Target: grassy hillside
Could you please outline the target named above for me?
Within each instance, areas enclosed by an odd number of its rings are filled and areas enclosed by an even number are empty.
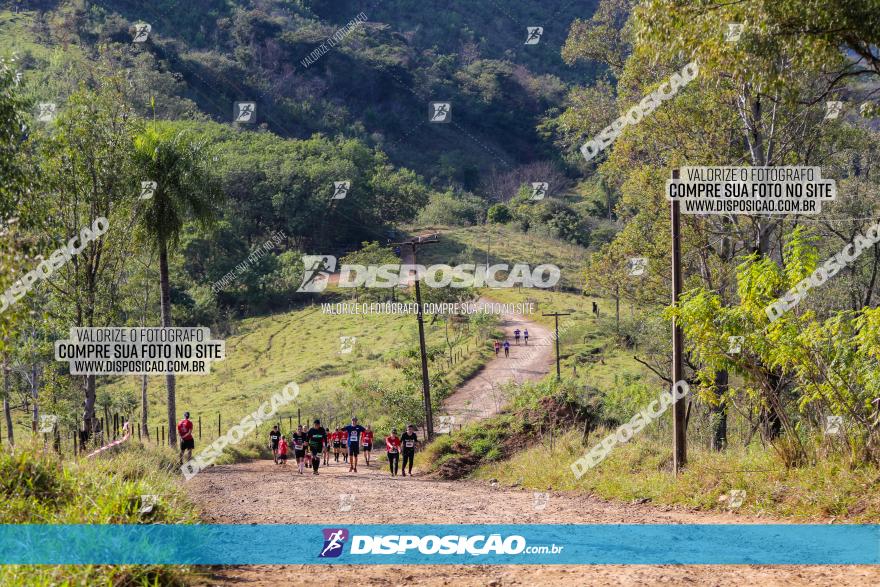
[[[453,264],[464,263],[485,264],[488,260],[489,264],[504,263],[510,264],[525,263],[534,267],[540,264],[553,264],[561,269],[560,289],[582,290],[586,253],[584,248],[555,238],[534,232],[525,233],[512,226],[498,223],[478,226],[460,227],[427,226],[411,227],[410,231],[417,234],[437,232],[441,235],[439,244],[424,247],[419,254],[419,262],[426,265],[437,263]],[[531,295],[540,295],[543,290],[536,289],[523,291]],[[500,296],[511,295],[511,291],[497,290]]]
[[[382,425],[388,422],[387,417],[369,385],[386,386],[400,385],[404,377],[395,365],[405,352],[418,344],[415,315],[384,315],[364,316],[323,314],[320,305],[305,309],[241,322],[236,333],[226,339],[227,360],[214,365],[211,374],[204,376],[183,376],[178,378],[177,399],[178,414],[188,409],[196,422],[202,417],[203,439],[214,439],[217,434],[217,415],[221,415],[223,432],[293,380],[300,386],[300,398],[280,411],[279,416],[286,431],[289,416],[296,425],[297,408],[301,408],[304,423],[321,416],[325,422],[344,423],[356,412],[365,424]],[[488,357],[488,350],[477,353],[474,337],[461,345],[464,357],[450,368],[441,360],[433,363],[432,368],[442,371],[452,386],[472,372]],[[151,377],[149,383],[151,434],[155,434],[155,427],[166,425],[164,378]],[[140,378],[128,377],[107,385],[110,394],[140,393]],[[444,323],[426,324],[426,337],[430,347],[439,347],[444,341]],[[351,353],[341,353],[342,336],[357,338]]]

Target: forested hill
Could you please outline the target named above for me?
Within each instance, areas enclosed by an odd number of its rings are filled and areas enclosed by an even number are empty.
[[[426,2],[419,0],[376,0],[365,2],[330,0],[257,0],[59,1],[4,2],[2,50],[17,52],[36,84],[64,95],[64,72],[76,68],[77,59],[105,60],[113,70],[125,72],[132,100],[144,116],[168,119],[207,117],[229,123],[235,101],[256,101],[258,122],[282,137],[309,138],[315,133],[356,138],[387,153],[393,163],[413,169],[435,185],[456,185],[472,191],[490,168],[504,171],[532,161],[558,158],[558,151],[536,130],[544,115],[561,105],[570,83],[586,84],[596,75],[589,65],[566,65],[559,54],[573,19],[591,17],[596,1],[549,0],[538,3],[523,0]],[[452,124],[429,124],[427,120],[431,100],[452,103]],[[151,24],[150,36],[144,43],[132,43],[132,25],[141,22]],[[539,42],[526,45],[527,27],[543,27]]]

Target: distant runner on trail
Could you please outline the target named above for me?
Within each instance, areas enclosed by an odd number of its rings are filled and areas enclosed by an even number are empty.
[[[291,444],[292,444],[299,474],[303,474],[306,448],[308,440],[302,425],[298,425],[297,431],[291,435]]]
[[[189,419],[190,415],[189,412],[184,412],[184,418],[178,423],[177,428],[178,434],[180,438],[180,464],[183,465],[184,461],[183,459],[184,451],[188,451],[187,457],[187,461],[192,460],[192,451],[194,448],[194,439],[192,434],[193,424]]]
[[[386,437],[386,452],[392,477],[396,477],[398,473],[399,458],[401,446],[401,440],[397,435],[397,429],[392,429],[390,436]]]
[[[363,426],[359,425],[357,417],[352,417],[351,424],[344,427],[343,429],[347,437],[348,453],[350,457],[349,462],[350,465],[349,472],[357,472],[357,465],[359,450],[359,445],[362,433],[366,430]]]
[[[361,446],[364,453],[365,461],[366,465],[369,466],[374,434],[369,425],[367,425],[366,430],[362,433],[361,440]]]
[[[308,443],[311,455],[313,474],[317,475],[320,464],[321,453],[324,446],[327,441],[327,432],[321,425],[319,419],[315,419],[313,424],[307,434]]]
[[[339,455],[341,446],[342,438],[339,426],[337,426],[335,430],[331,435],[332,445],[333,445],[334,459],[335,462],[339,462]]]
[[[494,352],[496,356],[496,358],[499,354],[500,348],[501,346],[498,340],[494,340],[493,343]]]
[[[503,346],[505,354],[505,357],[509,357],[509,352],[510,346],[509,341],[505,339]]]
[[[526,346],[528,344],[529,336],[529,334],[528,329],[525,329],[523,333],[524,341]]]
[[[514,330],[515,343],[518,345],[519,343],[521,331],[518,328]]]
[[[281,435],[278,446],[276,463],[277,462],[285,466],[287,462],[288,446],[286,439]]]
[[[409,463],[409,472],[412,477],[412,469],[416,447],[418,442],[417,436],[413,425],[407,425],[407,432],[401,436],[402,443],[403,457],[401,468],[404,477],[406,475],[407,467],[407,463]]]
[[[269,434],[269,437],[274,460],[276,465],[278,462],[278,456],[279,440],[283,437],[279,430],[278,425],[274,425]]]
[[[329,466],[329,460],[331,448],[332,438],[332,433],[330,433],[327,438],[322,451],[323,457],[323,463],[325,466]]]

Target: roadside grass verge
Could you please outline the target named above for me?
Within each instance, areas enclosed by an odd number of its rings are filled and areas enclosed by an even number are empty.
[[[115,454],[86,461],[62,461],[53,453],[44,451],[38,443],[19,443],[14,451],[4,448],[0,454],[0,524],[192,524],[198,521],[197,510],[182,491],[177,465],[177,455],[170,449],[144,447],[136,443]],[[92,565],[0,565],[0,584],[13,586],[36,585],[183,585],[191,583],[197,576],[195,568],[186,566]],[[156,496],[157,502],[150,512],[140,513],[145,500],[144,496]]]
[[[851,523],[880,523],[880,471],[874,466],[849,467],[845,456],[832,454],[810,466],[787,468],[772,450],[754,444],[748,448],[732,447],[721,453],[698,447],[690,449],[688,467],[677,477],[671,473],[671,441],[644,436],[635,438],[626,444],[616,446],[605,460],[577,481],[569,465],[602,440],[609,430],[593,431],[585,447],[580,430],[570,430],[556,438],[552,450],[547,437],[504,461],[484,463],[473,475],[478,479],[497,479],[499,483],[536,489],[586,492],[608,500],[642,501],[707,511],[726,511],[759,516],[777,517],[800,522],[837,521]],[[741,506],[736,506],[730,490],[745,491]]]

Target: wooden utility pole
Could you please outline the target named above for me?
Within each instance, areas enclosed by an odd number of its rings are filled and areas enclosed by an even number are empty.
[[[673,394],[673,462],[675,473],[679,473],[687,461],[686,438],[686,401],[675,400],[675,388],[677,384],[683,377],[683,332],[677,320],[673,318],[672,329],[672,342],[673,346],[672,363],[672,388],[669,392]],[[682,290],[681,257],[680,202],[674,199],[671,203],[672,271],[672,304],[677,307]],[[672,179],[679,179],[679,169],[672,169]]]
[[[555,337],[556,359],[557,380],[561,379],[560,363],[559,340],[559,324],[558,320],[560,316],[567,316],[571,314],[570,312],[566,313],[562,313],[554,312],[555,313],[543,314],[541,315],[546,316],[553,316],[555,319]]]
[[[424,331],[423,309],[420,290],[420,276],[416,272],[415,281],[415,288],[417,307],[417,314],[420,348],[424,406],[426,425],[426,434],[428,442],[433,439],[433,428],[431,398],[425,338]],[[420,245],[440,242],[436,235],[429,237],[418,237],[399,243],[392,244],[411,247],[413,265],[417,265],[417,249]]]

